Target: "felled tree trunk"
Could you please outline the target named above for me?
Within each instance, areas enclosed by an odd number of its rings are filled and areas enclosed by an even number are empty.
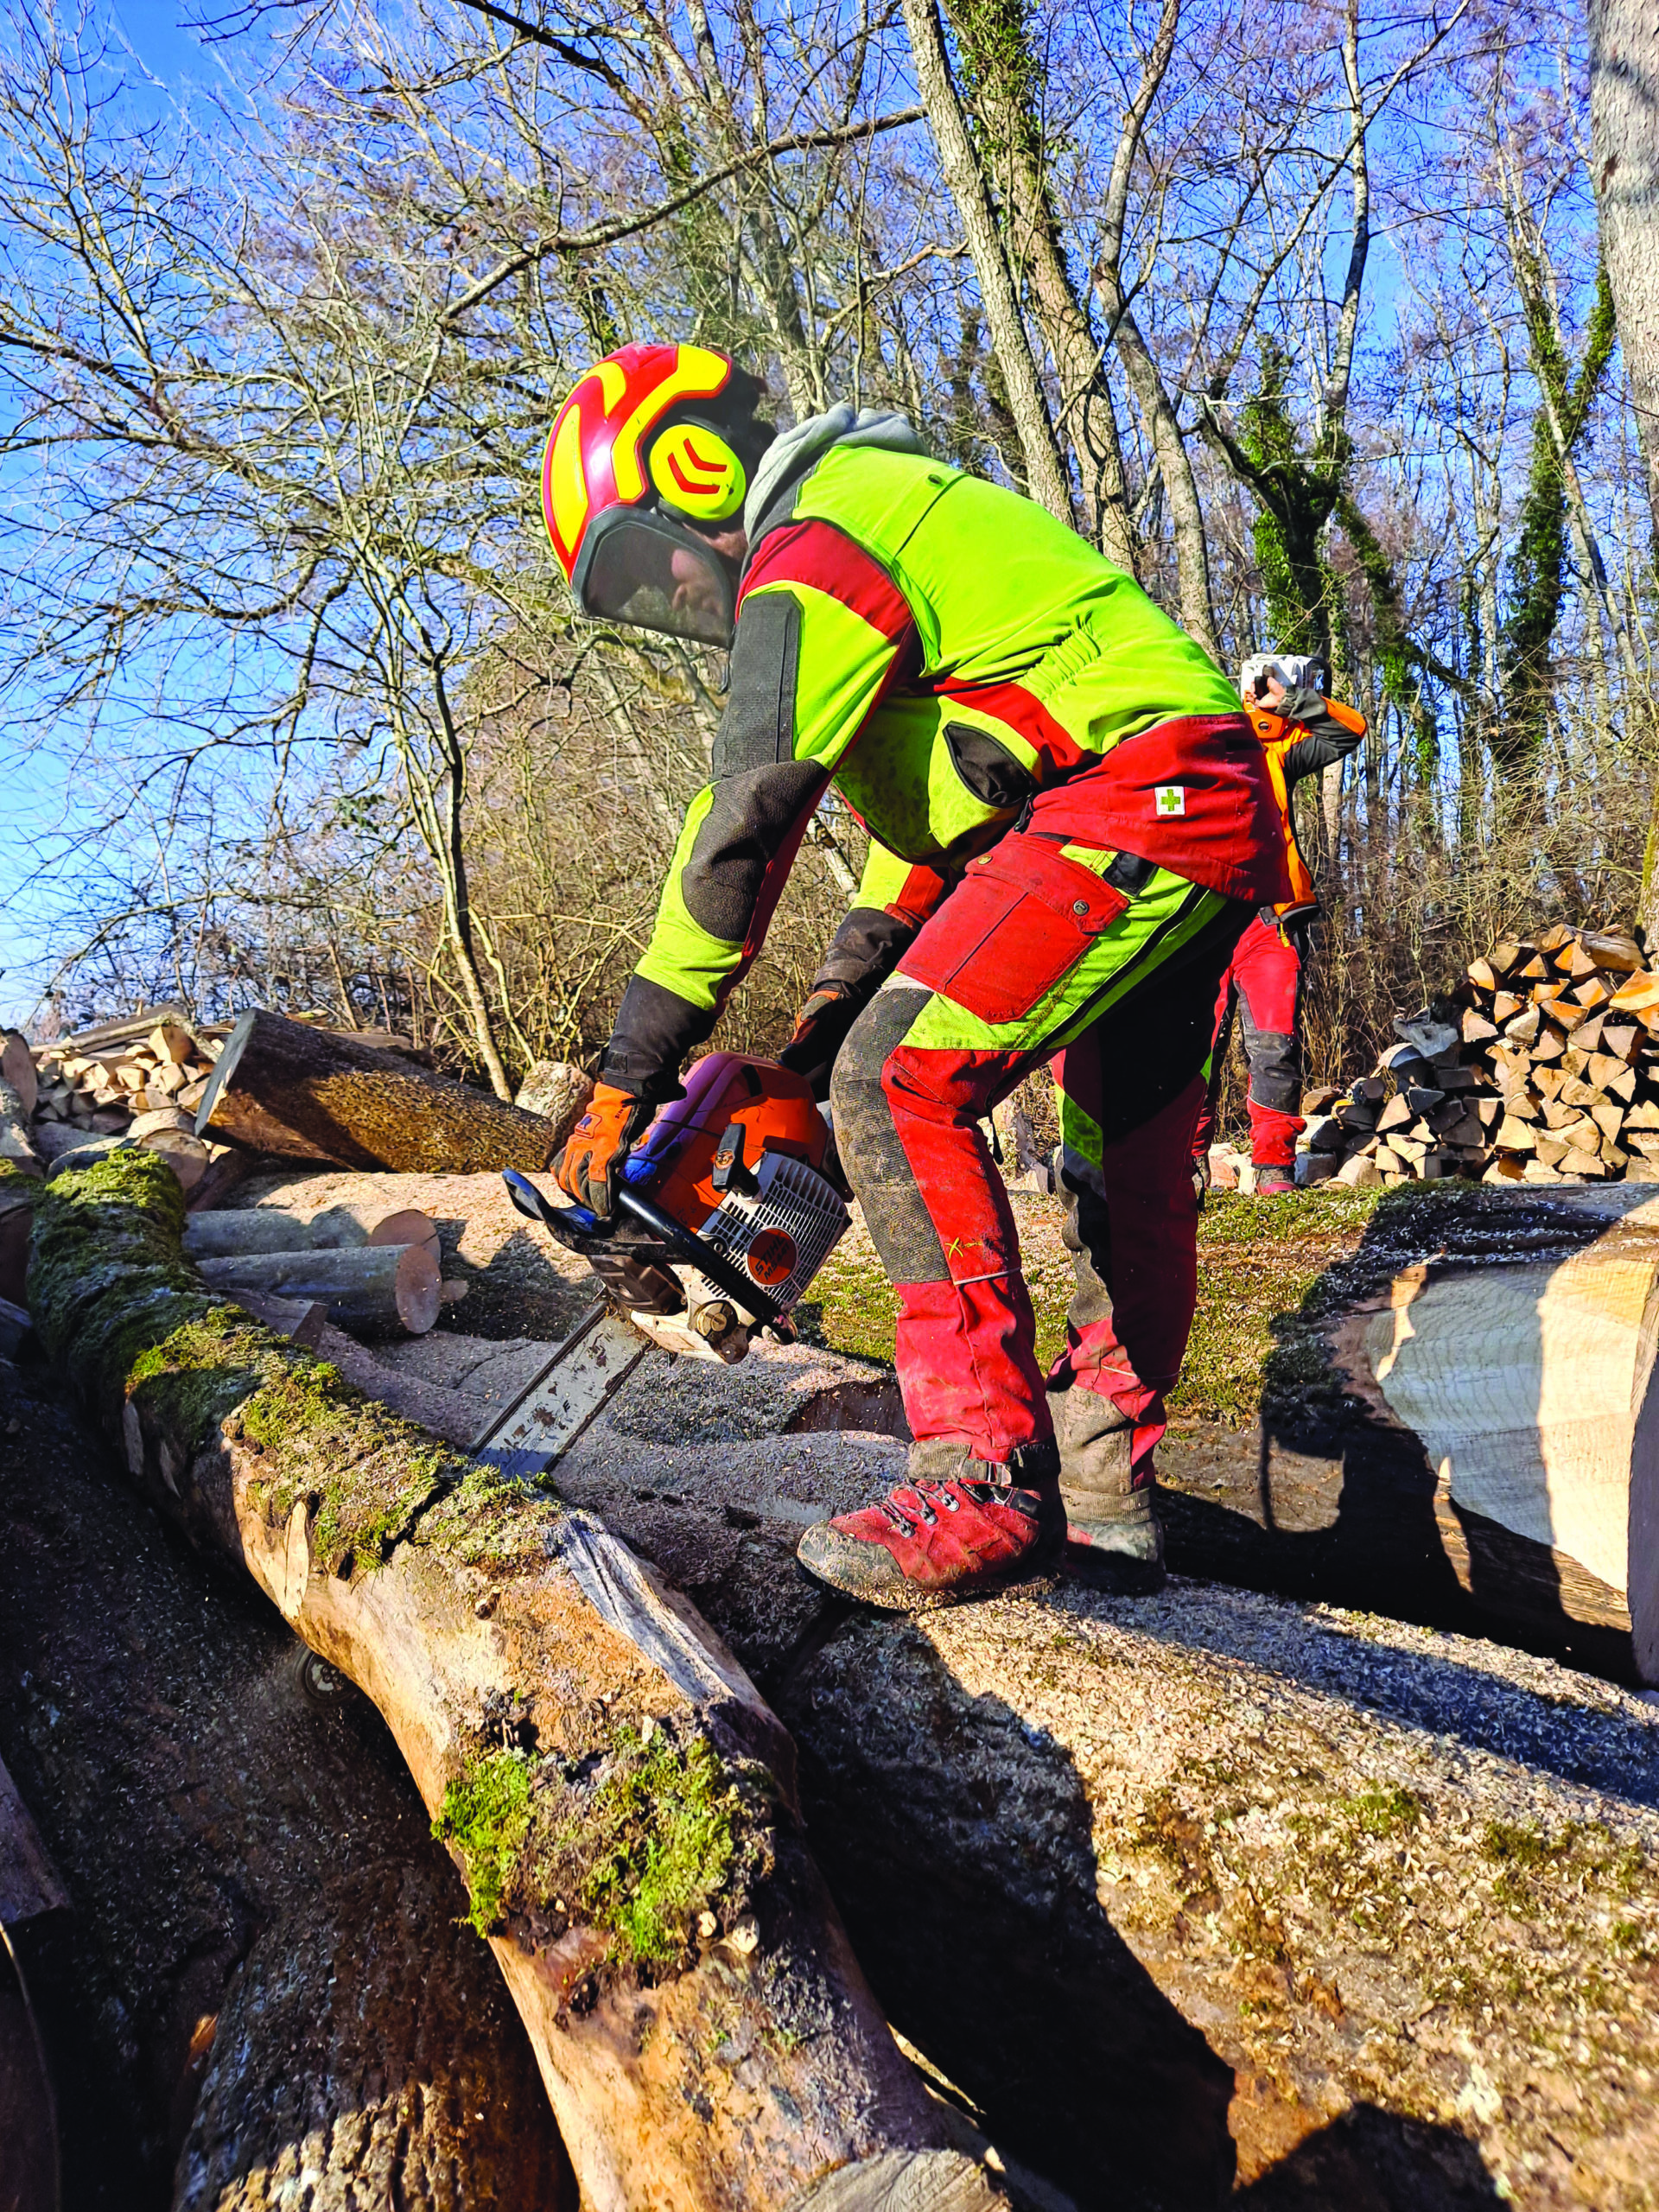
[[[199,1541],[241,1561],[313,1649],[367,1692],[389,1723],[423,1797],[467,1869],[474,1903],[528,2031],[586,2198],[607,2212],[659,2206],[734,2212],[832,2202],[839,2212],[902,2200],[922,2212],[965,2212],[992,2199],[972,2160],[949,2151],[860,1974],[792,1815],[792,1746],[751,1683],[700,1618],[598,1524],[434,1443],[352,1393],[321,1363],[212,1300],[179,1255],[182,1205],[163,1168],[133,1153],[51,1185],[37,1222],[29,1297],[41,1340],[121,1433],[134,1478]]]
[[[1505,1187],[1392,1201],[1353,1260],[1335,1269],[1306,1309],[1274,1325],[1280,1347],[1267,1365],[1260,1422],[1244,1432],[1200,1424],[1172,1429],[1159,1459],[1171,1565],[1178,1571],[1480,1630],[1481,1615],[1522,1623],[1585,1664],[1659,1681],[1659,1396],[1654,1393],[1655,1313],[1659,1311],[1659,1205],[1646,1185],[1541,1192]]]
[[[183,2212],[249,2212],[280,2202],[454,2212],[458,2174],[471,2212],[574,2212],[575,2190],[531,2052],[491,1958],[458,1920],[466,1897],[378,1715],[311,1656],[251,1588],[196,1560],[172,1538],[54,1395],[31,1395],[16,1370],[0,1364],[0,1747],[38,1822],[63,1890],[48,1885],[37,1917],[0,1872],[0,1907],[23,1958],[60,2105],[66,2204],[92,2212],[174,2204]]]
[[[212,1135],[281,1156],[323,1160],[347,1167],[465,1173],[510,1167],[534,1171],[544,1168],[559,1147],[560,1134],[545,1121],[431,1071],[397,1054],[378,1052],[261,1010],[245,1015],[226,1041],[197,1115],[197,1134]]]
[[[794,1424],[804,1359],[756,1354],[741,1368],[641,1373],[558,1464],[559,1485],[658,1561],[750,1664],[797,1736],[812,1843],[893,2025],[977,2107],[992,2140],[1090,2212],[1197,2212],[1224,2202],[1282,2212],[1460,2212],[1503,2196],[1529,2212],[1561,2212],[1573,2193],[1611,2212],[1643,2212],[1659,2158],[1659,2028],[1649,1998],[1659,1929],[1659,1717],[1632,1692],[1501,1645],[1462,1599],[1477,1641],[1360,1613],[1179,1579],[1153,1599],[1110,1598],[1065,1580],[910,1618],[814,1595],[792,1559],[803,1522],[879,1497],[905,1465],[899,1439],[802,1433]],[[1529,1226],[1490,1192],[1459,1230],[1455,1204],[1387,1202],[1366,1268],[1399,1272],[1395,1240],[1506,1247]],[[1311,1398],[1314,1347],[1297,1340],[1291,1365]],[[1579,1233],[1549,1208],[1530,1227]],[[1408,1519],[1414,1493],[1392,1490],[1394,1516]]]
[[[434,1326],[441,1305],[441,1280],[437,1262],[428,1245],[409,1245],[314,1250],[265,1250],[198,1262],[203,1281],[233,1295],[239,1287],[285,1299],[324,1303],[332,1322],[349,1332],[368,1335],[424,1335]]]

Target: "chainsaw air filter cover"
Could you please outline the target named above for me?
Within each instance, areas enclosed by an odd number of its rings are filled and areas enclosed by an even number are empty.
[[[700,1225],[699,1234],[734,1262],[778,1305],[786,1310],[796,1304],[849,1224],[849,1211],[834,1188],[817,1171],[779,1152],[765,1153],[754,1175],[755,1188],[752,1193],[728,1192],[719,1207]]]
[[[772,1063],[728,1052],[702,1058],[687,1073],[685,1096],[664,1108],[623,1170],[626,1182],[727,1257],[782,1310],[795,1304],[849,1223],[842,1198],[821,1171],[828,1148],[828,1130],[805,1079]]]

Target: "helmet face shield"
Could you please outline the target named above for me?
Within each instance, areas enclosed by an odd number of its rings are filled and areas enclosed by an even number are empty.
[[[729,572],[714,549],[695,532],[657,512],[635,507],[614,507],[589,524],[571,582],[578,603],[589,616],[720,647],[730,646],[734,628],[734,591]]]

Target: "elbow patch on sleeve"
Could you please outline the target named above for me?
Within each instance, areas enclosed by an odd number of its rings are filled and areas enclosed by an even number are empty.
[[[801,625],[801,603],[786,590],[752,594],[743,605],[731,659],[728,697],[714,743],[711,770],[716,782],[766,766],[795,760],[796,703]]]
[[[689,918],[710,936],[740,945],[747,940],[768,867],[788,846],[828,784],[826,772],[813,762],[789,763],[723,775],[715,785],[681,877],[680,893]]]

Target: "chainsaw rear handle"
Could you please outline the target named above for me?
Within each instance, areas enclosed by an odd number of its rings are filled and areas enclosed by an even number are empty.
[[[785,1322],[785,1312],[713,1245],[620,1179],[616,1193],[617,1204],[665,1243],[683,1262],[696,1268],[717,1287],[754,1315],[758,1324],[774,1326]],[[530,1217],[540,1220],[561,1243],[585,1255],[586,1243],[607,1233],[601,1218],[582,1206],[554,1207],[523,1174],[508,1169],[502,1174],[515,1208]]]

